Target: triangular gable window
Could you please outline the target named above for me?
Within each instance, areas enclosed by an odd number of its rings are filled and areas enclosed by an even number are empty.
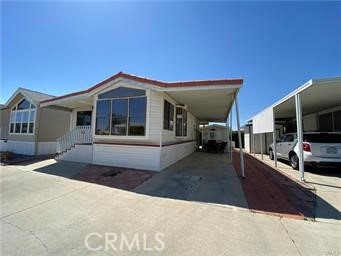
[[[20,110],[29,109],[30,107],[30,102],[25,99],[23,99],[18,105],[18,110]]]
[[[98,98],[101,99],[117,98],[134,97],[138,96],[142,96],[146,95],[145,90],[129,88],[125,87],[119,87],[117,88],[104,93],[98,95]]]

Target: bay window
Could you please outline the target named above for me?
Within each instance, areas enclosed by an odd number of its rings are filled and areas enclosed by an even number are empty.
[[[183,137],[187,136],[187,111],[184,109],[180,107],[176,107],[176,136],[179,137]]]
[[[34,132],[34,128],[36,111],[36,107],[28,101],[25,98],[16,105],[12,108],[10,118],[10,133],[13,134],[33,134]]]
[[[145,136],[146,120],[146,98],[144,90],[120,87],[104,93],[98,96],[96,112],[96,127],[95,131],[96,135],[130,136]]]

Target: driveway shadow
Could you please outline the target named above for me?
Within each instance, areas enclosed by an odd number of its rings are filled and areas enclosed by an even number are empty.
[[[337,167],[332,167],[328,168],[324,167],[316,167],[308,165],[305,165],[304,170],[306,172],[308,172],[316,174],[323,176],[327,176],[341,178],[341,169]],[[287,165],[288,165],[289,168],[291,168],[290,162],[284,159],[278,159],[278,161]]]
[[[106,186],[113,188],[121,189],[131,191],[139,185],[152,177],[156,172],[148,171],[131,169],[118,167],[104,166],[83,163],[66,161],[60,161],[58,162],[34,169],[33,171],[62,177]]]

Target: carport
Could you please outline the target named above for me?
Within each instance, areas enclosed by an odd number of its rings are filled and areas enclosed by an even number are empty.
[[[288,124],[293,124],[292,128],[297,134],[299,149],[299,179],[304,181],[303,139],[303,131],[341,131],[339,114],[341,109],[341,78],[326,78],[328,79],[311,80],[266,109],[249,120],[248,126],[252,134],[249,138],[250,152],[256,153],[256,147],[259,146],[262,160],[264,151],[264,140],[263,136],[267,137],[271,133],[274,144],[274,157],[275,165],[277,168],[276,144],[276,140],[281,133],[287,133],[289,128]],[[335,110],[331,115],[331,120],[326,120],[321,117],[326,110],[330,111]],[[284,125],[283,132],[278,128]],[[303,128],[303,116],[306,125]],[[265,147],[267,146],[265,142]]]
[[[225,87],[221,86],[216,87],[210,86],[211,87],[190,88],[168,88],[164,90],[170,96],[177,101],[188,107],[196,118],[199,120],[199,124],[204,126],[210,122],[214,122],[225,123],[226,127],[232,127],[232,119],[233,105],[235,106],[239,145],[242,145],[239,110],[238,99],[238,93],[243,83],[236,85],[230,84]],[[240,147],[240,161],[242,177],[245,177],[244,161],[242,149]],[[232,159],[232,145],[230,142],[232,139],[232,129],[226,129],[231,132],[228,135],[229,157]],[[161,140],[159,145],[165,145]],[[160,135],[160,140],[163,138]]]

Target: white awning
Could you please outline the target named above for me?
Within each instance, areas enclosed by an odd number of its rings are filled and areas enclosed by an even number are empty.
[[[341,78],[327,78],[329,79],[311,80],[260,113],[251,118],[253,126],[253,134],[265,133],[274,131],[274,122],[273,118],[280,119],[286,119],[295,118],[296,114],[295,101],[294,96],[299,93],[301,97],[302,113],[304,115],[321,111],[330,108],[341,106]]]
[[[178,102],[187,106],[192,114],[202,122],[225,122],[234,102],[236,93],[237,93],[239,88],[235,86],[225,86],[227,87],[217,89],[195,88],[184,91],[185,90],[171,91],[166,91],[170,96]]]
[[[273,108],[268,108],[259,114],[255,116],[252,120],[253,126],[253,133],[255,134],[273,132],[274,130],[273,110]]]

